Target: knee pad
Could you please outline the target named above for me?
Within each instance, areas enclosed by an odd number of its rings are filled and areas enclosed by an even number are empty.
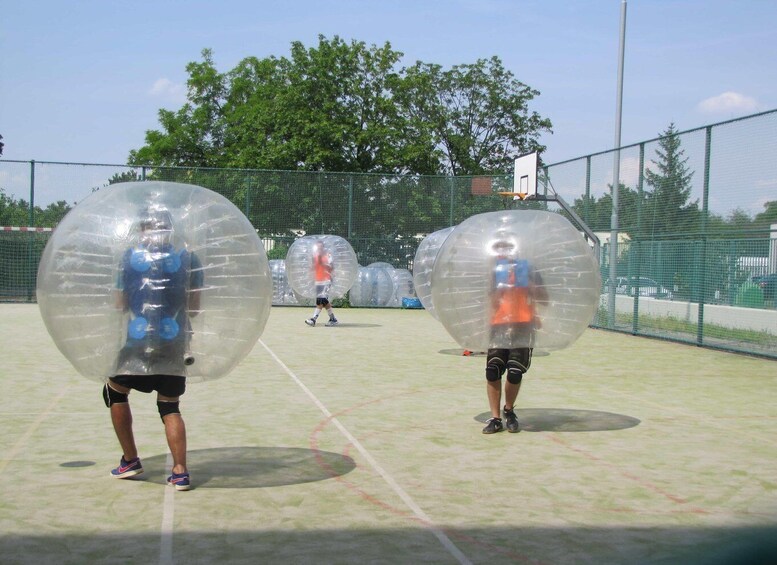
[[[179,405],[179,401],[172,402],[168,401],[157,401],[157,405],[160,416],[163,420],[166,415],[173,414],[180,414]]]
[[[109,407],[113,404],[128,403],[128,394],[119,392],[115,390],[106,383],[103,388],[103,397],[106,407]]]
[[[486,371],[486,379],[492,382],[500,380],[505,369],[505,365],[503,360],[498,357],[492,357],[487,360]]]
[[[519,368],[515,366],[508,363],[507,374],[507,381],[513,385],[517,385],[521,383],[523,375],[523,371]]]

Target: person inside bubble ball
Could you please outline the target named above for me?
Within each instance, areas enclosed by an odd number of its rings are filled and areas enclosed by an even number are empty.
[[[306,320],[305,323],[310,326],[315,326],[318,318],[323,309],[326,309],[329,316],[329,321],[325,325],[330,326],[338,325],[338,321],[334,315],[333,308],[328,298],[329,293],[332,285],[333,267],[333,263],[331,255],[326,249],[322,240],[318,240],[313,244],[312,251],[312,268],[315,282],[316,298],[316,305],[312,317]]]
[[[117,279],[116,306],[127,314],[126,341],[119,354],[115,373],[104,386],[103,399],[110,410],[113,426],[123,452],[119,466],[111,471],[111,477],[123,479],[135,476],[143,472],[134,437],[128,394],[134,389],[144,393],[157,392],[157,405],[173,460],[172,474],[167,478],[168,484],[179,490],[189,490],[191,484],[186,459],[186,428],[179,409],[179,398],[185,392],[186,367],[196,361],[189,351],[191,331],[190,317],[196,316],[200,308],[200,290],[203,285],[203,271],[199,258],[184,247],[176,247],[173,243],[173,221],[168,209],[150,207],[141,212],[137,244],[124,252]]]
[[[535,331],[541,326],[535,305],[548,303],[548,295],[540,274],[533,269],[529,261],[519,256],[517,240],[507,237],[498,237],[491,247],[493,258],[492,280],[490,296],[491,301],[490,320],[490,344],[519,343],[521,347],[507,348],[491,348],[487,351],[485,372],[487,383],[487,394],[491,415],[482,431],[485,435],[500,432],[506,427],[509,432],[515,433],[520,430],[514,407],[520,388],[523,374],[527,372],[531,363]],[[502,408],[502,376],[505,372],[504,404]],[[499,414],[503,407],[504,423]]]

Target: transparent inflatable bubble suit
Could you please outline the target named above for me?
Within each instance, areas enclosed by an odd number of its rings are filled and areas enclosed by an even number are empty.
[[[391,274],[393,268],[389,269],[382,267],[371,267],[359,267],[356,280],[349,293],[349,303],[355,307],[384,307],[388,306],[394,293],[394,286]]]
[[[331,284],[328,294],[329,299],[342,297],[346,294],[353,284],[356,278],[358,267],[358,263],[355,252],[346,239],[333,235],[310,235],[297,239],[288,250],[286,258],[286,272],[288,280],[294,292],[303,297],[315,299],[317,295],[316,280],[317,276],[316,257],[321,256],[323,261],[331,264]]]
[[[414,258],[412,274],[413,278],[414,290],[422,305],[435,319],[439,319],[433,305],[431,286],[431,278],[434,264],[440,249],[450,233],[454,230],[455,226],[442,229],[434,232],[426,236],[419,245]]]
[[[541,276],[542,283],[548,294],[548,304],[535,306],[541,325],[535,332],[533,347],[540,351],[556,350],[568,346],[580,336],[592,320],[598,307],[601,278],[593,252],[580,233],[569,221],[559,214],[544,211],[522,210],[510,210],[475,215],[461,223],[446,238],[435,260],[431,280],[432,300],[440,321],[458,344],[466,349],[483,351],[491,347],[523,347],[529,345],[521,338],[515,338],[515,342],[491,344],[492,303],[497,242],[508,241],[515,257],[528,261],[529,268]]]
[[[119,183],[94,192],[73,208],[56,228],[43,253],[38,269],[37,298],[42,318],[57,347],[83,376],[102,381],[116,374],[178,374],[195,381],[216,379],[227,374],[251,351],[264,328],[270,313],[272,283],[266,252],[248,219],[225,197],[202,187],[179,183],[151,181]]]
[[[297,305],[299,302],[288,281],[286,274],[285,260],[281,259],[269,260],[269,265],[272,277],[273,288],[272,301],[272,305]]]
[[[393,269],[391,274],[393,285],[393,293],[390,301],[389,302],[389,306],[394,307],[402,307],[402,298],[415,298],[413,280],[412,275],[408,269]]]

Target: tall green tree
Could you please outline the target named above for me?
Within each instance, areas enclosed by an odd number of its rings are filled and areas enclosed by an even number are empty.
[[[572,207],[576,214],[594,231],[610,231],[611,227],[613,199],[612,194],[612,185],[608,185],[609,191],[597,199],[592,196],[583,196],[574,200]],[[619,182],[618,206],[619,230],[633,234],[638,230],[639,193],[635,190]]]
[[[523,154],[546,149],[539,142],[539,137],[543,131],[551,131],[552,123],[535,112],[529,112],[529,103],[540,93],[517,80],[511,72],[505,69],[497,56],[468,64],[457,65],[446,71],[440,65],[418,62],[406,71],[398,99],[411,127],[411,133],[421,142],[432,143],[442,158],[438,173],[457,175],[474,175],[509,172],[515,158]]]
[[[30,223],[30,203],[23,199],[16,199],[6,194],[4,189],[0,187],[0,226],[28,226]],[[33,224],[38,227],[55,227],[58,223],[72,207],[65,201],[61,200],[48,204],[45,209],[38,206],[33,206]]]
[[[648,234],[656,235],[689,232],[698,227],[701,216],[697,200],[690,201],[692,185],[691,180],[694,174],[687,166],[688,158],[684,156],[684,151],[681,147],[681,140],[673,123],[661,134],[656,153],[657,159],[651,161],[655,167],[645,170],[645,184],[653,190],[646,190],[648,214],[645,218],[645,226]]]
[[[226,78],[217,71],[213,62],[211,50],[205,49],[202,53],[203,61],[189,63],[185,69],[189,75],[187,101],[182,108],[175,112],[164,109],[159,109],[158,116],[162,130],[150,130],[146,132],[146,144],[140,149],[130,151],[128,162],[132,165],[156,165],[213,167],[226,166],[224,151],[224,139],[225,131],[223,111],[223,99],[226,92]]]
[[[527,109],[529,102],[540,93],[515,80],[496,57],[444,71],[441,67],[419,62],[409,69],[397,67],[403,54],[386,43],[382,46],[319,36],[318,46],[310,48],[294,41],[289,57],[259,59],[249,56],[228,73],[217,72],[210,49],[203,50],[202,61],[186,65],[189,76],[187,102],[179,111],[159,110],[160,130],[147,131],[145,146],[130,152],[129,163],[135,165],[185,165],[189,166],[404,174],[462,174],[507,173],[515,155],[543,148],[537,141],[541,132],[550,130],[550,122]]]
[[[757,214],[754,219],[754,222],[758,228],[766,230],[769,229],[772,224],[777,224],[777,201],[767,201],[764,205],[764,211]]]

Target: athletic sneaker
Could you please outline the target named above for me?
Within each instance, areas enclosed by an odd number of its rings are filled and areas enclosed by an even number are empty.
[[[326,326],[333,326],[338,325],[339,321],[335,318],[330,318],[328,322],[327,321]]]
[[[499,432],[503,430],[502,418],[493,417],[487,420],[487,425],[483,428],[482,433],[485,434],[491,434]]]
[[[132,477],[143,473],[143,469],[139,458],[135,458],[128,462],[122,456],[118,467],[111,470],[111,476],[118,479],[122,479]]]
[[[173,473],[167,479],[167,484],[174,487],[177,491],[185,491],[191,488],[190,480],[190,476],[188,472],[179,474]]]
[[[519,424],[514,409],[507,409],[506,406],[503,410],[504,414],[505,424],[508,432],[515,433],[520,431]]]
[[[305,323],[310,326],[315,326],[316,324],[316,320],[315,318],[305,319]]]

